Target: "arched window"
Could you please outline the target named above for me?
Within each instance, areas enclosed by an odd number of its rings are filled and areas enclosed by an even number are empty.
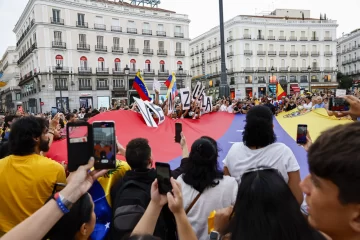
[[[302,68],[306,68],[306,60],[304,58],[302,61]]]
[[[152,71],[151,70],[151,62],[148,58],[145,62],[145,70],[148,72]]]
[[[136,71],[136,60],[135,59],[131,59],[130,62],[130,68],[132,71]]]
[[[80,67],[84,69],[87,69],[88,64],[87,63],[87,58],[84,56],[83,55],[80,59]]]
[[[56,55],[55,59],[56,61],[56,67],[61,67],[62,69],[63,65],[63,56],[61,55]]]
[[[313,70],[317,68],[317,61],[318,60],[314,59],[312,65]]]
[[[250,66],[250,59],[248,57],[246,60],[246,68],[249,68]]]
[[[291,67],[296,67],[296,60],[294,59],[292,59]]]
[[[105,61],[103,57],[99,57],[98,60],[98,68],[102,70],[105,68]]]
[[[165,61],[164,60],[160,60],[159,65],[160,63],[160,72],[165,72]]]
[[[283,59],[281,59],[281,67],[283,67],[284,69],[285,65],[285,60]]]
[[[120,58],[115,58],[114,62],[115,66],[115,71],[121,71],[121,62]]]
[[[183,66],[181,65],[183,64],[182,61],[177,61],[177,69],[178,69]]]

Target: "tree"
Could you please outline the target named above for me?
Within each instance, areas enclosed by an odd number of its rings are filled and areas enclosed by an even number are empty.
[[[340,72],[338,72],[337,75],[337,80],[339,84],[338,87],[340,89],[345,89],[347,90],[353,86],[353,79],[351,77],[344,75]]]

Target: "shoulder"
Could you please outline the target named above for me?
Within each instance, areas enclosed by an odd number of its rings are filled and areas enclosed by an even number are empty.
[[[41,161],[41,165],[42,165],[47,169],[51,169],[59,171],[64,171],[64,167],[61,164],[54,160],[50,158],[45,157],[40,155],[37,155],[33,157],[37,160]]]
[[[280,142],[275,142],[277,143],[274,143],[268,146],[267,148],[271,150],[281,151],[286,152],[292,152],[290,148],[286,145],[285,144]]]
[[[223,182],[223,184],[230,185],[236,185],[236,186],[238,185],[236,179],[234,177],[228,176],[224,176],[221,182]]]
[[[245,146],[243,142],[238,142],[234,143],[231,147],[230,150],[234,150],[232,151],[236,150],[237,151],[243,148],[245,147],[243,146]]]

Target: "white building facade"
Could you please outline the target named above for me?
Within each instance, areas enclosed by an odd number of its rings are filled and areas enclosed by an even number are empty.
[[[18,54],[15,47],[8,47],[2,57],[0,61],[0,110],[6,112],[15,112],[18,107],[22,108],[21,95],[21,89],[18,85],[20,77],[20,73],[19,69],[17,65],[18,58]]]
[[[50,111],[52,107],[68,109],[76,109],[80,107],[112,107],[118,100],[129,99],[137,94],[131,87],[136,73],[139,69],[152,95],[152,82],[155,77],[161,82],[165,81],[172,72],[177,73],[177,80],[179,84],[186,85],[189,78],[189,21],[188,16],[157,8],[141,7],[119,2],[77,0],[78,1],[62,0],[55,1],[47,0],[30,0],[14,29],[17,36],[17,49],[19,53],[19,65],[21,76],[19,84],[22,90],[21,95],[25,110],[32,112],[43,112]],[[167,88],[162,84],[161,94],[165,94]]]
[[[352,77],[355,83],[360,83],[360,29],[357,29],[352,32],[338,39],[338,67],[339,71],[348,76]]]
[[[235,98],[235,92],[239,92],[241,96],[260,96],[271,93],[275,94],[277,81],[281,84],[284,90],[290,93],[295,92],[301,89],[315,91],[326,91],[337,87],[336,76],[336,33],[337,23],[333,20],[324,20],[310,19],[310,11],[300,10],[276,10],[269,15],[265,16],[238,16],[224,23],[225,33],[225,44],[227,76],[230,87],[230,97]],[[190,44],[190,57],[193,82],[200,80],[206,84],[208,94],[218,98],[218,87],[220,83],[221,60],[220,39],[219,27],[216,27],[193,39]]]

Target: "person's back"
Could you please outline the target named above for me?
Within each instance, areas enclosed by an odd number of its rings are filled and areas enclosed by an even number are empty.
[[[55,183],[66,183],[65,170],[60,164],[48,158],[39,155],[39,151],[48,151],[48,146],[49,140],[46,135],[48,130],[46,120],[40,118],[30,117],[26,117],[16,121],[12,126],[9,141],[9,145],[10,151],[14,154],[5,158],[0,161],[0,232],[7,232],[31,215],[43,205],[52,192]]]

